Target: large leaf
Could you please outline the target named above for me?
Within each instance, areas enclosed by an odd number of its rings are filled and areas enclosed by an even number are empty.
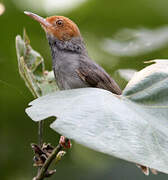
[[[54,116],[58,119],[51,124],[51,128],[69,138],[73,139],[79,143],[98,151],[132,162],[138,163],[165,173],[168,173],[168,106],[168,61],[164,60],[156,60],[155,63],[136,73],[120,96],[115,95],[105,90],[93,88],[86,88],[55,92],[37,99],[30,103],[31,107],[26,109],[27,114],[35,121],[39,121],[48,117]]]
[[[117,33],[114,39],[108,38],[106,38],[102,43],[101,41],[101,46],[103,50],[113,55],[120,56],[136,56],[141,55],[155,51],[166,46],[168,42],[168,27],[166,26],[155,29],[136,29],[138,30],[132,29],[124,29]]]

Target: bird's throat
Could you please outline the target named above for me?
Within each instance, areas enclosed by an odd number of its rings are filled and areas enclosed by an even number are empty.
[[[82,37],[75,37],[71,39],[66,41],[60,40],[53,36],[54,35],[47,34],[47,38],[52,51],[53,47],[54,48],[58,50],[59,51],[67,51],[73,53],[79,53],[77,54],[83,53],[81,54],[86,53],[86,50]]]

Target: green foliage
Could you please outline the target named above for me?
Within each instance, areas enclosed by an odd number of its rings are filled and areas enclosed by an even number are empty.
[[[22,1],[18,0],[13,1],[7,0],[2,2],[5,6],[6,10],[0,17],[1,26],[0,31],[1,36],[0,51],[0,105],[1,119],[0,123],[1,161],[0,165],[1,169],[0,179],[7,180],[20,180],[31,179],[33,168],[31,167],[32,161],[32,152],[30,148],[30,142],[37,142],[37,123],[33,123],[24,112],[25,106],[33,99],[31,94],[18,74],[18,65],[16,57],[16,50],[14,41],[17,34],[21,34],[24,26],[26,28],[30,38],[32,47],[42,55],[45,61],[45,65],[46,69],[51,70],[51,56],[48,44],[43,31],[39,24],[35,22],[23,14],[23,10],[31,10],[35,8],[33,12],[35,12],[44,17],[52,15],[64,15],[74,20],[78,25],[81,31],[88,49],[90,56],[107,70],[124,89],[126,82],[117,76],[114,72],[119,69],[134,69],[139,70],[144,67],[143,61],[148,60],[168,57],[168,44],[165,46],[144,55],[129,57],[124,56],[120,57],[104,52],[99,46],[105,38],[114,39],[122,29],[128,28],[134,30],[143,28],[156,31],[159,28],[161,28],[167,24],[168,0],[131,0],[107,1],[91,0],[87,1],[79,7],[75,7],[71,12],[67,12],[57,13],[59,11],[51,12],[49,8],[50,14],[40,8],[41,1],[32,1],[31,7],[28,7],[26,2],[31,0]],[[72,180],[82,179],[93,180],[112,179],[112,176],[115,180],[122,179],[134,179],[141,180],[146,178],[134,165],[106,156],[73,143],[73,151],[67,154],[65,159],[61,163],[56,175],[58,179],[69,179],[70,176]],[[45,139],[55,145],[59,135],[47,127],[47,121],[45,121]],[[160,174],[157,176],[149,176],[147,180],[167,180],[167,175]],[[34,7],[34,3],[38,3],[38,8]],[[21,2],[25,5],[23,9]],[[4,82],[11,86],[2,83]],[[56,178],[50,178],[54,180]]]
[[[95,150],[129,161],[155,169],[162,172],[168,173],[167,161],[168,147],[167,135],[168,129],[167,123],[168,111],[168,60],[153,60],[154,64],[147,67],[136,73],[125,88],[122,95],[119,96],[105,90],[94,88],[86,88],[63,91],[55,92],[39,98],[30,103],[31,107],[26,109],[27,114],[35,121],[39,121],[51,116],[57,117],[57,120],[51,124],[51,128],[63,135],[74,140],[79,143]]]
[[[57,90],[57,88],[54,76],[53,71],[49,72],[45,70],[44,60],[40,54],[37,51],[33,50],[31,46],[30,45],[30,41],[25,31],[24,30],[23,39],[18,35],[16,38],[16,46],[17,56],[18,62],[19,72],[21,76],[24,80],[26,84],[26,85],[32,93],[34,97],[39,97],[41,96]]]

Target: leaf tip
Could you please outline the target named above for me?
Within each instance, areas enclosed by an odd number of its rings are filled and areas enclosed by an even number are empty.
[[[148,60],[143,62],[146,64],[155,63],[156,63],[156,60]]]

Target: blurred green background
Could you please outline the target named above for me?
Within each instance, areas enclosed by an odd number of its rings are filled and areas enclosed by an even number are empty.
[[[0,180],[26,180],[31,179],[36,172],[36,168],[32,167],[32,159],[33,155],[30,146],[30,142],[37,142],[37,124],[32,121],[25,113],[25,109],[30,101],[34,99],[26,87],[18,72],[15,45],[15,36],[22,33],[25,27],[30,38],[32,47],[39,52],[44,57],[47,68],[51,70],[51,59],[49,47],[44,33],[39,24],[23,14],[24,10],[32,11],[42,16],[59,15],[63,15],[68,17],[75,21],[79,26],[85,40],[90,56],[107,70],[116,80],[123,89],[127,83],[117,72],[118,69],[134,69],[139,70],[145,67],[143,61],[154,59],[168,58],[168,0],[110,0],[77,0],[5,0],[0,2],[0,103]],[[57,166],[57,172],[51,179],[60,179],[65,180],[69,179],[78,180],[102,180],[147,179],[167,179],[167,175],[160,173],[157,176],[151,175],[147,177],[133,164],[102,154],[95,152],[77,144],[73,143],[72,149],[66,155],[62,161]],[[49,128],[49,122],[45,122],[44,138],[46,142],[50,142],[55,146],[58,142],[60,136]]]

